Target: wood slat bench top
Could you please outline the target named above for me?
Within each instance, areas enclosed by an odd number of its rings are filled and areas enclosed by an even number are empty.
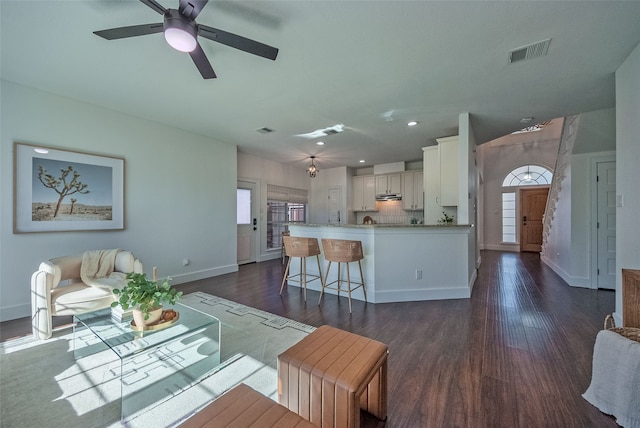
[[[320,327],[287,350],[278,356],[278,402],[322,428],[350,428],[359,426],[360,409],[365,410],[382,420],[386,419],[387,403],[387,367],[388,347],[384,343],[326,325]]]
[[[215,400],[202,410],[184,422],[180,427],[186,428],[318,428],[288,409],[244,384],[240,384]]]

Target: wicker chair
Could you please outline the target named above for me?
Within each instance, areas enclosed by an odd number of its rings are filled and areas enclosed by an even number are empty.
[[[304,299],[306,302],[306,284],[311,281],[319,279],[324,286],[319,258],[320,250],[318,242],[316,238],[295,237],[289,236],[283,236],[283,241],[286,255],[288,258],[280,291],[281,295],[286,282],[298,282],[304,289]],[[306,258],[315,256],[318,264],[318,275],[308,274],[306,267]],[[292,260],[295,256],[300,259],[300,270],[298,274],[290,275],[290,268]]]
[[[341,291],[348,291],[349,311],[352,312],[351,296],[351,292],[361,287],[364,295],[365,303],[367,300],[361,261],[364,258],[361,241],[330,239],[322,239],[322,245],[324,253],[324,258],[329,262],[327,268],[325,275],[325,281],[322,288],[319,301],[320,305],[325,288],[337,290],[339,296]],[[351,280],[349,265],[352,262],[357,262],[360,273],[360,282],[355,282]],[[338,263],[338,273],[337,280],[326,284],[332,262]],[[341,279],[341,266],[342,262],[346,264],[347,280]],[[346,283],[346,288],[341,287]]]

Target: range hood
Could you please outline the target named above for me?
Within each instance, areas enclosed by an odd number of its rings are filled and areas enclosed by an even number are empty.
[[[376,197],[376,201],[397,201],[402,200],[402,194],[400,193],[394,193],[390,194],[377,194]]]

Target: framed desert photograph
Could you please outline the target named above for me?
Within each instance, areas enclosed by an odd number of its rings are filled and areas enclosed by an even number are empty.
[[[14,233],[95,230],[119,230],[124,228],[124,159],[16,142],[14,146]]]

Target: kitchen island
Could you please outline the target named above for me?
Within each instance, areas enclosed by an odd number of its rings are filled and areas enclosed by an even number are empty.
[[[362,242],[364,257],[362,264],[368,302],[375,303],[470,298],[473,285],[476,277],[475,254],[471,237],[473,226],[467,225],[401,225],[393,224],[347,225],[289,224],[291,236],[318,238],[321,247],[321,239],[339,239],[358,240]],[[317,264],[308,262],[307,272],[317,274]],[[307,285],[308,289],[320,290],[319,281],[313,281]],[[353,299],[364,300],[363,292],[356,290],[352,295]],[[337,279],[337,269],[332,266],[329,282]],[[355,263],[351,265],[351,275],[356,278],[359,274]],[[328,262],[321,256],[322,275],[325,274]],[[299,273],[299,263],[291,263],[292,273]],[[324,292],[335,293],[334,289]]]

